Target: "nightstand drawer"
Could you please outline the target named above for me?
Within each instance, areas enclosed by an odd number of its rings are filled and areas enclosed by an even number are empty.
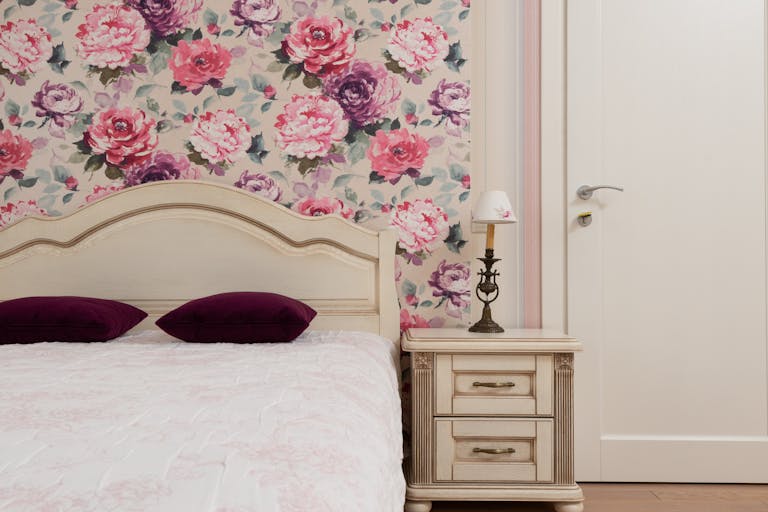
[[[498,355],[438,354],[435,358],[435,415],[551,415],[553,395],[553,359],[551,355]]]
[[[530,420],[466,419],[435,419],[435,481],[498,482],[551,482],[553,478],[553,421],[549,419]]]

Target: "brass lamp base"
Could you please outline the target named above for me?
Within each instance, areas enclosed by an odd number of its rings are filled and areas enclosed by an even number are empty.
[[[481,279],[476,289],[476,295],[484,304],[482,315],[481,319],[469,328],[469,332],[492,333],[500,333],[505,330],[491,318],[491,309],[489,304],[497,299],[499,290],[496,282],[496,278],[499,274],[496,270],[492,270],[493,263],[501,260],[494,258],[493,249],[486,248],[485,258],[477,258],[485,264],[485,270],[479,272]]]

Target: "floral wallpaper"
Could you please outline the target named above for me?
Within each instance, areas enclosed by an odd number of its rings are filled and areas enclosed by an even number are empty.
[[[231,185],[263,196],[305,215],[337,214],[373,229],[394,226],[399,233],[397,278],[403,327],[468,324],[472,282],[466,246],[469,227],[470,163],[469,0],[125,0],[116,2],[84,0],[0,0],[0,230],[26,216],[60,216],[124,188],[158,180],[203,179]]]

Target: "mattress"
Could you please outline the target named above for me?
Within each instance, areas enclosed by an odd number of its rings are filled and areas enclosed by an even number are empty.
[[[150,331],[104,343],[50,343],[0,346],[0,511],[129,511],[238,512],[349,511],[402,512],[405,486],[401,469],[402,443],[396,348],[392,342],[370,333],[309,331],[290,344],[183,344],[160,332]]]

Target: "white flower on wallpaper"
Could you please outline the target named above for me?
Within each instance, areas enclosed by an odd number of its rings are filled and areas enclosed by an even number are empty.
[[[466,54],[469,37],[469,0],[98,0],[17,0],[2,5],[0,24],[0,229],[29,216],[63,216],[119,190],[161,180],[202,179],[237,187],[310,216],[334,214],[374,229],[392,227],[399,233],[397,274],[403,327],[467,323],[472,284],[464,234],[469,222],[469,122],[471,98]]]

